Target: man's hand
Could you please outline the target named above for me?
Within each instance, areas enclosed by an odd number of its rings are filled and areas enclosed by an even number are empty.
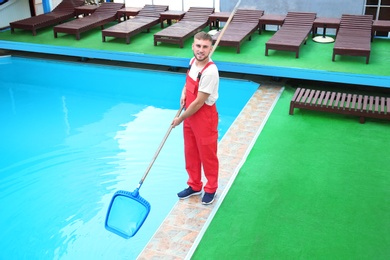
[[[176,126],[180,125],[182,123],[183,119],[180,118],[182,117],[176,117],[172,122],[172,124],[171,124],[173,128]]]

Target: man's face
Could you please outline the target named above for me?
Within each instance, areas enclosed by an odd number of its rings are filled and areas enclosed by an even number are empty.
[[[192,49],[194,53],[194,55],[197,61],[204,61],[204,60],[208,59],[210,53],[212,48],[212,44],[211,42],[207,40],[203,40],[195,39],[193,45],[192,44]]]

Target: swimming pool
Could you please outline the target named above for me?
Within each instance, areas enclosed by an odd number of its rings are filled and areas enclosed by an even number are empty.
[[[184,81],[184,74],[125,68],[118,67],[11,57],[2,57],[0,61],[0,116],[2,123],[0,134],[0,204],[2,208],[0,218],[1,237],[0,244],[0,259],[64,259],[134,259],[141,251],[177,200],[176,192],[185,187],[186,175],[184,168],[182,133],[180,127],[173,130],[140,191],[141,195],[150,202],[152,209],[145,223],[135,237],[126,240],[104,230],[104,220],[108,204],[114,192],[120,189],[132,191],[145,171],[178,108],[179,97]],[[221,79],[218,107],[220,115],[219,133],[221,138],[258,87],[255,83],[239,80]]]

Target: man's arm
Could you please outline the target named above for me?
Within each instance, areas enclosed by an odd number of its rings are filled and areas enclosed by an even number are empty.
[[[184,120],[197,112],[204,104],[207,99],[210,95],[210,94],[202,92],[198,92],[197,98],[193,101],[190,105],[180,116],[175,118],[172,123],[173,128],[174,127],[178,125]]]
[[[184,87],[183,87],[181,96],[180,101],[180,106],[183,107],[185,106],[186,98],[186,87],[184,84]]]

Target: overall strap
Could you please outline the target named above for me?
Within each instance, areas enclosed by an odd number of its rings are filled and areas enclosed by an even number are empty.
[[[187,72],[188,74],[190,70],[193,63],[194,63],[195,59],[196,58],[192,58],[190,62],[190,64],[187,70]]]
[[[215,63],[211,61],[210,60],[198,74],[197,79],[198,83],[199,82],[201,78],[201,76],[205,69],[211,65]]]

